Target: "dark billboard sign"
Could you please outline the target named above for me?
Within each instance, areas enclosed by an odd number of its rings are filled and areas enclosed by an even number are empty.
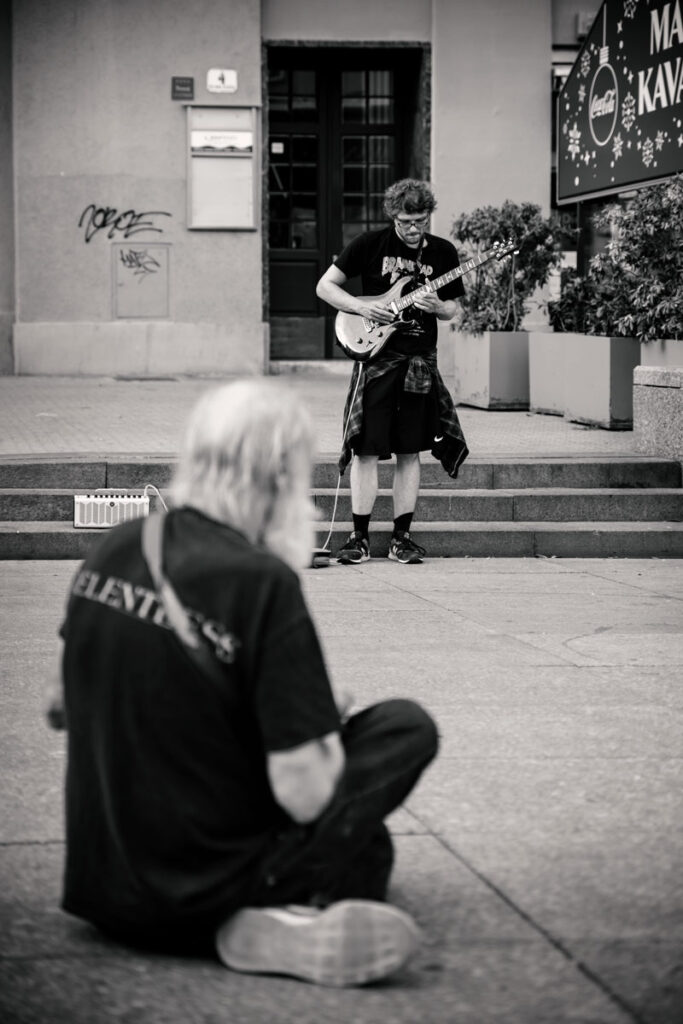
[[[557,202],[561,204],[610,194],[657,181],[683,170],[683,0],[605,0],[558,98],[557,122],[558,132]]]

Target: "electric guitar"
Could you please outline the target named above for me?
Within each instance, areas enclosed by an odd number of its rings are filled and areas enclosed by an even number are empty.
[[[363,297],[368,301],[384,304],[394,315],[394,320],[385,324],[356,314],[338,311],[335,322],[335,330],[338,343],[348,356],[357,361],[369,361],[378,355],[395,331],[416,325],[416,321],[405,314],[419,297],[435,291],[493,259],[501,260],[518,250],[512,241],[495,243],[490,250],[467,261],[436,279],[405,294],[402,293],[408,284],[414,284],[413,277],[403,276],[384,295]]]

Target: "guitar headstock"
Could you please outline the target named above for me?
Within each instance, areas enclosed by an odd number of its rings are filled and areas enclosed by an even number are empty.
[[[519,251],[518,247],[512,239],[508,239],[507,241],[498,241],[494,242],[491,251],[491,255],[496,259],[500,261],[510,255]]]

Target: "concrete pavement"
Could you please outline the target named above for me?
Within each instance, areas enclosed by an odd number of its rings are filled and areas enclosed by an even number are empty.
[[[418,917],[426,942],[413,964],[394,980],[367,990],[324,990],[286,979],[234,975],[213,962],[141,956],[107,941],[58,910],[63,851],[62,796],[65,737],[46,728],[42,715],[45,684],[57,661],[57,628],[74,562],[0,562],[0,772],[0,1020],[9,1024],[124,1021],[128,1024],[289,1024],[564,1024],[683,1024],[683,694],[683,578],[680,560],[480,559],[463,558],[403,567],[379,558],[361,567],[308,570],[303,580],[335,683],[353,691],[360,705],[399,694],[424,702],[440,724],[441,755],[391,825],[399,851],[392,897]],[[90,382],[0,378],[1,453],[174,451],[185,407],[207,382]],[[469,438],[482,454],[547,454],[629,454],[630,435],[581,430],[556,418],[461,410]],[[291,379],[312,401],[322,452],[336,449],[340,382]]]

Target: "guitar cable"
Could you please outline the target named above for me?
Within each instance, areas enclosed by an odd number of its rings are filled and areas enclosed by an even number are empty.
[[[328,546],[333,532],[336,516],[339,494],[341,485],[342,475],[340,470],[338,476],[329,531],[322,548],[316,549],[313,556],[313,567],[316,567],[316,558],[320,559],[319,565],[328,564],[331,557],[331,552]],[[344,425],[341,445],[342,451],[346,441],[348,428],[358,390],[364,370],[364,365],[360,362],[358,376],[351,400],[349,404],[349,410]]]

